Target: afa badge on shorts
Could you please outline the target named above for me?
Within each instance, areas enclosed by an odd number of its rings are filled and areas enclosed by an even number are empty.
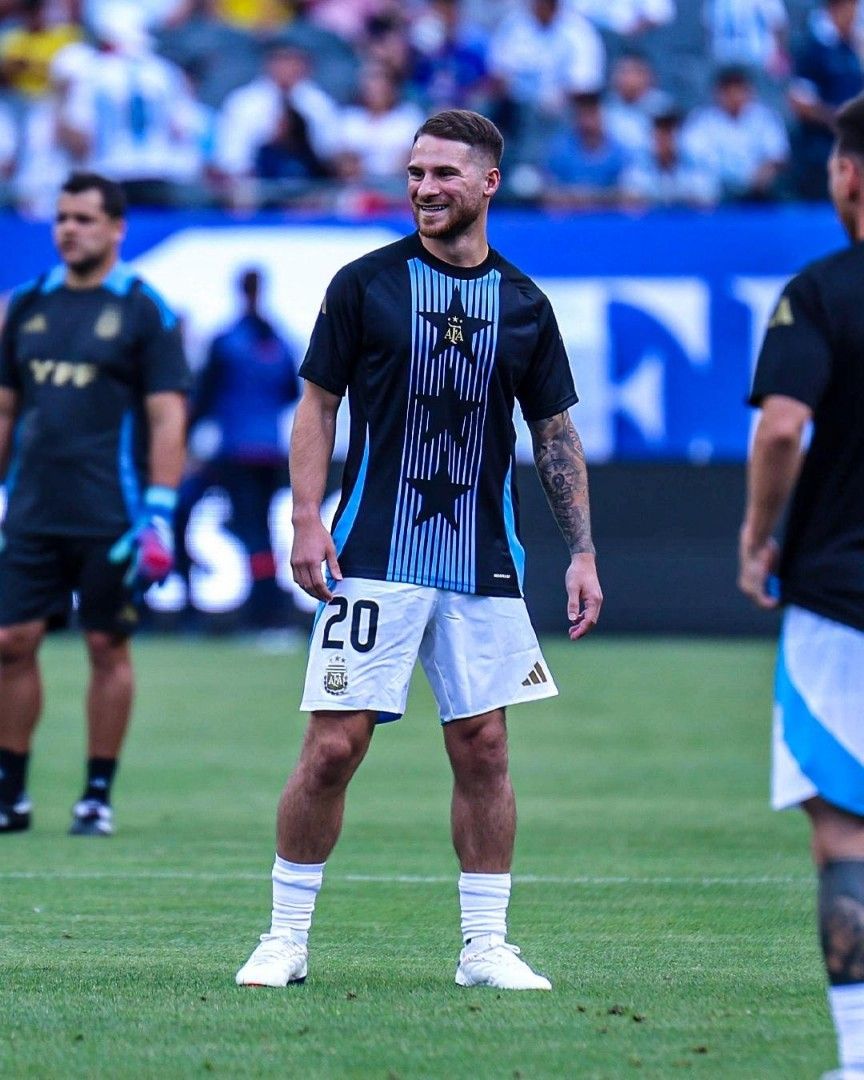
[[[348,679],[347,664],[344,656],[338,655],[330,660],[324,672],[323,686],[326,693],[336,696],[346,693],[348,688]]]

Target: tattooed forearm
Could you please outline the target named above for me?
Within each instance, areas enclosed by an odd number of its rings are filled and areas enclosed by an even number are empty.
[[[583,447],[568,413],[564,412],[553,417],[529,424],[533,442],[535,464],[552,511],[571,553],[595,553],[591,535],[587,472]]]

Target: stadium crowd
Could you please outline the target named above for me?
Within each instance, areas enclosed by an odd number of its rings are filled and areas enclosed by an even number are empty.
[[[0,0],[0,196],[32,216],[50,215],[58,188],[71,169],[91,169],[122,182],[132,205],[228,206],[238,208],[299,206],[340,213],[372,213],[403,202],[405,150],[425,116],[446,107],[473,107],[494,119],[507,139],[504,199],[556,207],[683,205],[710,207],[724,200],[823,199],[833,110],[864,87],[864,11],[855,0],[703,0],[698,16],[676,0],[105,0]]]

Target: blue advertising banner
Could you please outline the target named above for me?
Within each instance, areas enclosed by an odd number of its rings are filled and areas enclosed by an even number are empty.
[[[491,241],[509,259],[535,278],[553,301],[582,399],[574,414],[590,461],[738,462],[745,458],[750,417],[743,404],[762,332],[784,281],[803,265],[846,242],[829,207],[782,207],[708,213],[607,214],[559,217],[501,210],[491,215]],[[262,266],[268,277],[267,307],[302,351],[305,346],[328,280],[343,263],[404,234],[413,226],[407,218],[362,223],[290,218],[273,214],[240,218],[219,213],[137,213],[131,217],[124,253],[182,315],[192,364],[199,362],[211,336],[231,318],[236,299],[234,283],[238,270],[250,264]],[[4,257],[0,270],[0,293],[55,262],[48,226],[0,217]],[[518,422],[521,460],[531,459],[527,434]],[[336,453],[345,448],[343,425]]]

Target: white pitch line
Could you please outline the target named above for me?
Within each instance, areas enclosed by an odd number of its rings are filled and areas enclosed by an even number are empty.
[[[750,877],[708,876],[704,877],[646,876],[576,876],[514,875],[514,885],[548,885],[602,887],[628,886],[665,887],[749,887],[753,886],[788,887],[812,886],[814,880],[809,877],[756,876]],[[259,881],[266,880],[267,873],[174,871],[47,871],[0,871],[0,881],[29,880],[61,881],[92,880],[129,881],[174,880],[178,881],[225,882]],[[458,875],[442,876],[342,874],[334,873],[327,877],[328,882],[421,885],[453,885]]]

